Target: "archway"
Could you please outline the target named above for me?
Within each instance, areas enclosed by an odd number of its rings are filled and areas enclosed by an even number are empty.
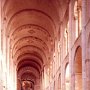
[[[75,90],[82,90],[82,50],[80,46],[76,49],[75,56],[75,65],[74,63],[75,67],[74,65],[75,69]]]
[[[58,90],[61,90],[61,74],[59,74],[58,81]]]
[[[89,60],[90,58],[90,32],[89,34],[88,41],[87,50],[88,48],[88,54],[87,52],[88,55]]]
[[[34,90],[34,87],[32,86],[34,86],[32,81],[29,81],[25,80],[27,81],[22,81],[22,89],[25,90]]]
[[[70,77],[69,68],[69,64],[66,65],[65,78],[65,90],[70,90]]]
[[[82,28],[81,27],[81,22],[82,10],[82,0],[75,0],[74,7],[74,15],[75,27],[75,39],[78,37],[81,32]]]

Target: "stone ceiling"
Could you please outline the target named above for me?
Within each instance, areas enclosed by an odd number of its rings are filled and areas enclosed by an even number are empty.
[[[66,4],[68,0],[31,0],[4,0],[3,3],[4,17],[6,24],[6,36],[9,38],[10,42],[10,50],[12,58],[16,63],[18,72],[21,77],[24,73],[28,73],[28,72],[32,73],[35,77],[39,76],[40,72],[44,65],[48,64],[49,62],[52,58],[54,50],[55,44],[55,37],[57,34],[59,27],[61,15],[63,15],[63,13],[65,13],[60,11],[64,9],[63,7],[67,5]],[[35,72],[32,71],[34,70]]]

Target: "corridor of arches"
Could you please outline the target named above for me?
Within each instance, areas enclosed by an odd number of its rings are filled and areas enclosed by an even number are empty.
[[[90,1],[88,0],[0,0],[0,90],[89,90],[90,88],[90,39],[90,9],[89,11],[90,5]]]

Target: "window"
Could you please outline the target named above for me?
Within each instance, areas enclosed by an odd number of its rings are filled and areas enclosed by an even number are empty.
[[[81,27],[81,10],[82,12],[81,0],[76,0],[74,6],[74,14],[75,26],[75,31],[76,35],[75,38],[77,38],[78,37],[80,33],[82,28]]]

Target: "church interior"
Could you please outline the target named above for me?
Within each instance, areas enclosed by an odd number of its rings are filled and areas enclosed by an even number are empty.
[[[90,0],[0,0],[0,90],[90,90]]]

